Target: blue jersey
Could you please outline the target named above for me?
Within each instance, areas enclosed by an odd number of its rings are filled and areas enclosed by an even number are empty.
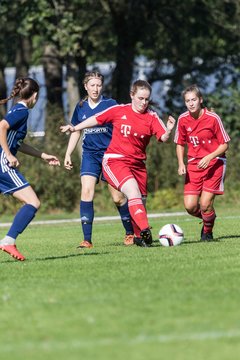
[[[17,103],[12,107],[4,117],[4,118],[9,124],[10,128],[7,132],[7,141],[10,151],[13,155],[16,155],[17,151],[25,137],[26,137],[27,131],[27,120],[29,115],[29,111],[27,107],[22,103]],[[0,148],[1,160],[3,151],[1,146],[0,147]]]
[[[89,128],[83,130],[83,141],[82,146],[84,151],[92,152],[101,151],[105,151],[110,143],[112,136],[112,124],[108,123],[110,124],[99,125]],[[90,117],[99,113],[108,108],[116,105],[117,104],[115,100],[102,96],[100,101],[96,107],[92,108],[89,105],[88,100],[83,101],[82,106],[79,104],[76,105],[72,118],[71,122],[73,126],[75,126]]]
[[[29,113],[28,108],[23,103],[19,102],[10,109],[4,118],[8,123],[10,127],[7,132],[7,141],[10,152],[14,155],[16,155],[17,151],[25,137],[27,133],[27,121]],[[22,174],[21,174],[17,168],[13,168],[9,166],[8,161],[4,152],[0,145],[0,193],[11,194],[25,187],[29,186],[29,184]]]

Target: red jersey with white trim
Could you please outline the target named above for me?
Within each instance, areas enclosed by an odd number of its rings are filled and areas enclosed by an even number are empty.
[[[113,106],[106,110],[96,115],[97,122],[101,125],[110,122],[113,124],[113,128],[112,139],[105,153],[110,155],[109,156],[118,154],[131,159],[132,160],[146,160],[146,148],[149,143],[151,136],[155,135],[158,141],[161,141],[161,136],[166,132],[166,128],[162,120],[158,117],[157,113],[148,109],[145,113],[136,113],[132,108],[132,104],[128,104],[124,105],[119,105]]]
[[[230,141],[230,137],[225,130],[222,122],[220,118],[216,113],[212,112],[205,108],[202,115],[199,119],[195,119],[191,116],[189,111],[182,114],[179,117],[174,139],[175,144],[183,145],[187,144],[188,148],[188,158],[202,158],[212,152],[216,150],[220,144],[226,143]],[[221,157],[225,157],[222,154]]]

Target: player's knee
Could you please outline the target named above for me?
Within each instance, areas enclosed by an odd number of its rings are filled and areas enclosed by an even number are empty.
[[[211,203],[202,203],[200,206],[201,212],[203,213],[207,213],[212,211],[213,209]]]
[[[82,189],[81,194],[81,200],[86,201],[92,201],[94,197],[94,190],[89,188],[85,189]]]
[[[37,198],[36,199],[30,202],[29,201],[29,205],[31,205],[37,209],[38,210],[40,208],[41,204],[40,200]]]
[[[187,212],[191,215],[197,214],[196,213],[198,210],[198,206],[186,205],[185,204],[185,208]]]
[[[125,205],[127,201],[126,197],[121,193],[116,193],[112,196],[113,200],[113,201],[117,207],[119,207]]]

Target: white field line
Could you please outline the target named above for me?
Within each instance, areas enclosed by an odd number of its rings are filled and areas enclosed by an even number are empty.
[[[80,222],[80,218],[75,218],[71,219],[67,219],[51,220],[45,220],[33,221],[28,225],[42,225],[68,223]],[[187,216],[189,215],[185,212],[175,212],[171,213],[164,213],[148,214],[148,218],[159,218],[172,217],[183,216]],[[94,222],[98,222],[111,221],[120,220],[120,216],[105,216],[101,217],[96,217],[94,218]],[[217,219],[239,219],[240,217],[240,216],[226,216],[222,217],[217,217]],[[3,227],[8,227],[13,223],[9,222],[6,222],[8,223],[0,223],[0,228]],[[194,220],[194,218],[190,216],[184,221],[190,221]]]
[[[71,219],[67,219],[51,220],[47,220],[33,221],[28,225],[39,225],[52,224],[71,223],[76,222],[80,222],[80,218],[75,218]],[[176,212],[174,213],[166,213],[152,214],[148,214],[148,217],[151,218],[155,218],[173,216],[183,216],[188,214],[185,212]],[[120,216],[104,216],[102,217],[95,217],[93,222],[110,221],[120,220]],[[4,223],[0,224],[0,227],[10,226],[11,225],[10,221],[9,223]]]
[[[19,345],[15,343],[15,347],[19,350],[41,350],[50,351],[61,350],[86,348],[90,348],[98,346],[102,347],[111,346],[136,345],[150,343],[176,343],[185,341],[187,342],[223,340],[238,338],[240,337],[240,330],[236,330],[216,331],[209,332],[193,333],[177,335],[170,334],[168,335],[152,335],[142,334],[132,338],[127,337],[107,338],[93,339],[95,340],[87,339],[75,339],[68,341],[56,341],[22,342]],[[5,343],[0,345],[0,349],[1,353],[12,352],[13,350],[13,344],[9,343]]]

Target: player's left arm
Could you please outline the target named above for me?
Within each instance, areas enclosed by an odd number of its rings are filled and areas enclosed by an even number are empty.
[[[220,144],[216,150],[202,158],[199,162],[198,164],[198,168],[207,168],[211,160],[212,160],[217,157],[222,155],[227,151],[229,146],[228,143],[223,143],[225,144]]]
[[[50,165],[56,166],[54,165],[60,166],[60,162],[58,158],[56,156],[52,155],[42,152],[28,144],[22,143],[18,150],[19,151],[27,155],[43,159],[44,161],[48,162],[49,166]]]

